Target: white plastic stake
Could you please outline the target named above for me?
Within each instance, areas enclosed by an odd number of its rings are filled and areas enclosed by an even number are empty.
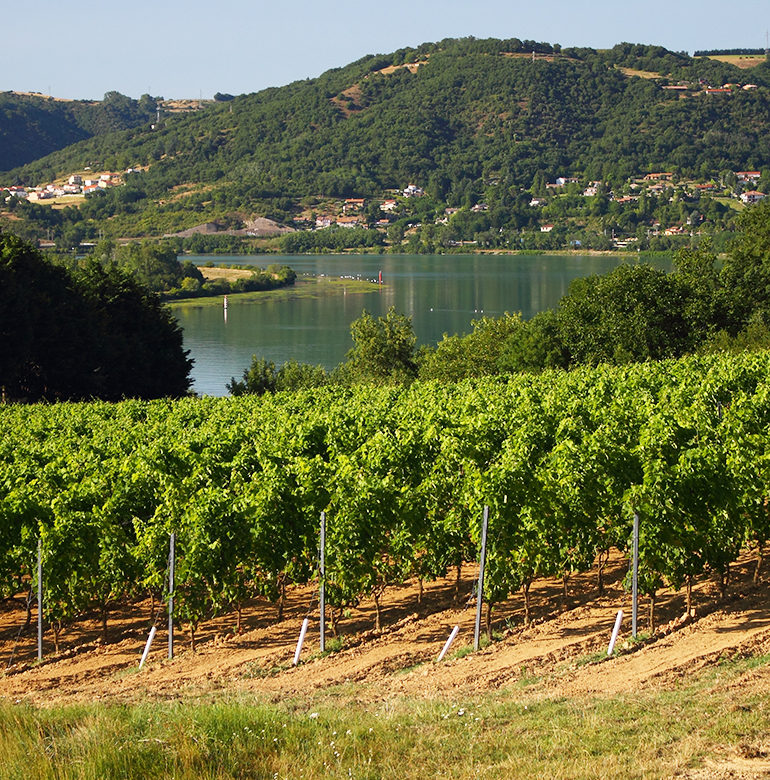
[[[297,667],[299,660],[305,637],[309,622],[309,619],[306,617],[303,622],[294,657],[293,665]]]
[[[623,611],[619,609],[616,619],[607,652],[607,656],[611,656],[614,650],[615,644],[617,640],[623,616]]]
[[[157,630],[156,626],[153,626],[148,637],[141,659],[139,666],[140,671],[141,670],[149,654],[150,649]]]
[[[459,631],[459,627],[457,624],[453,629],[444,646],[436,662],[442,661],[449,649],[452,643],[456,637]]]

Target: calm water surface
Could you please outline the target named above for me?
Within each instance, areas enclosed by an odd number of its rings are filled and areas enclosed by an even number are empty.
[[[331,295],[323,298],[265,302],[240,302],[232,296],[226,313],[218,306],[201,307],[191,304],[173,309],[184,330],[185,345],[195,361],[192,373],[196,393],[210,395],[227,395],[226,384],[233,376],[240,379],[253,354],[274,361],[277,366],[291,358],[331,368],[341,362],[352,345],[349,326],[365,309],[377,316],[385,314],[390,306],[411,316],[419,344],[435,344],[446,333],[469,333],[472,319],[518,311],[526,318],[557,304],[575,278],[605,272],[624,262],[617,257],[569,255],[516,255],[366,256],[352,255],[225,257],[192,256],[192,262],[265,266],[277,262],[290,265],[300,274],[376,279],[381,270],[384,287],[365,294]]]

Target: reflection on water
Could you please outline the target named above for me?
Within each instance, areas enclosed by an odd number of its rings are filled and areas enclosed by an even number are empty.
[[[333,295],[317,299],[301,299],[290,301],[242,302],[230,295],[227,308],[184,306],[174,310],[184,330],[185,345],[195,360],[193,371],[194,388],[199,394],[226,395],[225,383],[232,377],[239,378],[254,354],[280,364],[291,358],[331,368],[343,360],[352,343],[348,327],[365,309],[379,317],[391,306],[411,316],[419,344],[435,344],[445,334],[470,332],[472,319],[519,311],[526,318],[555,305],[575,278],[608,271],[620,263],[619,258],[604,256],[513,256],[491,255],[394,256],[323,255],[313,256],[225,257],[192,257],[193,262],[265,265],[274,262],[287,263],[300,274],[375,279],[382,270],[384,287],[367,294]]]

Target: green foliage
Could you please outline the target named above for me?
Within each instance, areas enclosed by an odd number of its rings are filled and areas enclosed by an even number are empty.
[[[761,316],[765,324],[770,324],[770,199],[765,199],[742,213],[739,222],[742,233],[724,265],[722,273],[725,286],[730,297],[734,317],[745,326],[752,316]]]
[[[416,336],[414,334],[410,318],[396,312],[395,307],[390,307],[385,317],[374,318],[365,310],[360,317],[351,324],[351,334],[355,345],[348,354],[344,369],[345,374],[353,381],[379,383],[404,383],[414,379],[417,372],[415,357]]]
[[[434,350],[424,350],[420,353],[419,370],[420,379],[437,379],[443,381],[455,381],[476,376],[494,374],[500,370],[501,352],[507,340],[523,329],[524,325],[519,315],[506,314],[499,318],[486,317],[472,322],[473,330],[469,336],[445,335]]]
[[[327,373],[323,367],[300,363],[292,359],[283,364],[280,368],[276,369],[274,362],[265,360],[254,355],[250,367],[244,372],[241,382],[232,377],[226,388],[233,396],[246,395],[260,395],[282,391],[294,391],[324,386],[328,381]]]
[[[95,259],[71,271],[48,264],[37,251],[10,234],[0,233],[0,337],[6,345],[0,359],[0,384],[8,398],[32,400],[180,396],[189,391],[191,362],[183,351],[181,330],[173,317],[157,298],[114,265],[104,268]]]
[[[0,407],[0,587],[7,593],[33,571],[37,536],[43,541],[47,617],[59,627],[92,608],[105,612],[116,600],[145,589],[163,597],[170,531],[177,534],[178,613],[194,628],[200,620],[258,593],[278,600],[286,582],[308,583],[315,569],[320,511],[327,512],[327,598],[337,610],[416,575],[426,579],[446,576],[450,568],[477,555],[483,505],[491,507],[485,598],[491,608],[538,577],[590,570],[597,553],[613,546],[629,550],[633,512],[641,515],[641,584],[651,596],[662,582],[677,586],[706,571],[724,572],[744,544],[770,540],[767,493],[770,446],[770,355],[754,352],[530,375],[468,380],[459,384],[415,383],[407,387],[330,387],[258,397]]]
[[[43,96],[1,92],[0,100],[0,170],[9,170],[91,137],[120,130],[138,127],[154,118],[156,107],[155,99],[145,94],[138,102],[117,92],[107,92],[102,102],[86,101],[63,101],[50,99]],[[71,170],[80,170],[82,163]]]
[[[127,185],[86,201],[80,210],[83,232],[98,226],[114,235],[160,235],[228,215],[252,212],[287,221],[297,214],[296,202],[304,197],[378,197],[414,182],[425,190],[425,197],[410,199],[409,223],[424,225],[404,237],[405,226],[390,225],[392,241],[411,240],[410,252],[452,247],[456,241],[476,241],[479,246],[554,248],[575,242],[602,249],[615,226],[667,249],[675,237],[646,238],[652,215],[668,224],[685,222],[695,211],[713,226],[729,222],[729,209],[710,198],[614,208],[604,193],[585,200],[565,234],[523,230],[537,222],[537,212],[517,197],[524,189],[545,195],[545,184],[560,175],[579,177],[581,182],[601,179],[618,192],[630,176],[658,170],[718,181],[723,171],[761,169],[770,157],[767,123],[770,78],[764,65],[751,70],[751,79],[760,89],[721,96],[706,95],[699,79],[715,84],[746,81],[745,71],[715,60],[695,59],[657,47],[621,44],[609,50],[567,49],[529,41],[533,49],[520,49],[521,41],[453,39],[355,62],[312,79],[210,105],[204,112],[164,116],[154,131],[148,124],[96,137],[11,171],[10,182],[39,183],[81,169],[84,159],[108,169],[147,168],[127,176]],[[333,231],[303,231],[282,238],[285,251],[335,250],[343,246],[379,247],[382,233],[352,229],[339,236]],[[426,225],[429,210],[436,216],[447,205],[463,211],[442,226]],[[686,101],[661,86],[682,81],[693,87]],[[127,101],[116,96],[104,101],[103,111],[129,112]],[[403,67],[384,75],[379,65],[422,62],[416,73]],[[622,67],[662,74],[655,80],[623,75]],[[353,105],[339,97],[355,85],[361,95]],[[559,212],[569,204],[554,197],[544,213]],[[471,214],[471,207],[483,202],[489,210]],[[534,51],[549,57],[510,56]]]

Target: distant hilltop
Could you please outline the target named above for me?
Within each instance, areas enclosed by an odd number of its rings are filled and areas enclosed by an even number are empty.
[[[144,94],[138,101],[113,92],[97,103],[59,101],[0,94],[0,151],[7,159],[44,154],[0,176],[0,186],[40,189],[81,171],[122,172],[121,186],[101,186],[73,209],[61,209],[53,216],[42,204],[9,202],[5,218],[30,237],[66,236],[155,237],[174,235],[182,247],[232,249],[250,219],[264,218],[296,232],[272,239],[271,250],[292,245],[298,250],[404,246],[415,251],[470,245],[486,248],[609,245],[619,240],[644,244],[730,228],[735,211],[767,194],[770,177],[770,65],[763,56],[738,54],[693,57],[658,46],[624,43],[601,51],[521,39],[450,39],[366,57],[309,79],[247,95],[216,94],[214,101],[167,101]],[[647,182],[640,194],[636,181],[659,172],[670,174],[670,187]],[[183,234],[205,224],[218,226],[214,232]],[[751,183],[739,180],[742,172],[757,173]]]

